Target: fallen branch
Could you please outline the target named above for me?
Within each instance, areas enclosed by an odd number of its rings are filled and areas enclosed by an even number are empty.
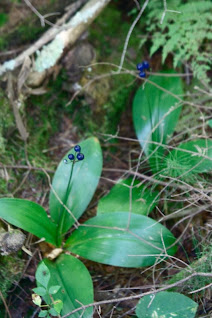
[[[33,74],[33,78],[37,79],[39,77],[41,83],[43,79],[42,73],[45,77],[45,72],[55,65],[67,47],[74,44],[79,37],[87,28],[100,13],[103,9],[111,0],[91,0],[79,11],[66,23],[60,26],[56,25],[51,28],[37,41],[31,46],[19,55],[14,59],[7,61],[0,66],[0,75],[1,75],[8,71],[12,71],[23,64],[26,58],[32,55],[36,52],[37,56],[34,65],[32,69]],[[39,85],[39,81],[36,81],[36,85]],[[31,79],[31,84],[33,87],[33,83]]]

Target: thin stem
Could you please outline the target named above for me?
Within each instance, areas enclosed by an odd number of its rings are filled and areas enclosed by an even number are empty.
[[[63,228],[66,214],[65,211],[64,206],[61,206],[61,210],[60,215],[61,217],[59,225],[58,223],[57,237],[57,241],[58,245],[61,245],[63,232]],[[75,165],[75,159],[72,164],[70,175],[68,183],[66,190],[66,192],[65,197],[63,202],[65,206],[66,204],[67,206],[67,201],[69,196],[70,190],[71,181],[73,173],[74,163]]]
[[[119,74],[121,70],[124,63],[125,57],[127,50],[127,49],[131,35],[135,27],[135,26],[141,17],[145,9],[148,4],[149,0],[146,0],[141,9],[138,15],[131,26],[128,32],[125,42],[122,55],[121,58],[120,64],[119,67],[118,72]]]

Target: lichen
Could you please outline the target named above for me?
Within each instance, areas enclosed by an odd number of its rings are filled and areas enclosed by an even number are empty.
[[[0,68],[0,75],[1,75],[7,71],[14,70],[16,63],[14,59],[7,61],[3,63],[3,64]]]
[[[37,50],[37,58],[35,62],[35,65],[34,70],[38,72],[42,72],[47,69],[55,65],[58,59],[59,59],[63,52],[64,46],[65,48],[66,35],[66,31],[64,31],[59,34],[56,37],[50,44],[43,46],[43,47],[42,51]],[[67,25],[67,26],[71,27],[75,27],[80,24],[83,23],[87,23],[88,20],[92,18],[97,10],[101,7],[104,2],[105,1],[99,1],[91,7],[87,9],[82,12],[78,12],[71,20]]]
[[[94,15],[97,10],[104,4],[104,1],[98,1],[100,2],[95,2],[97,3],[82,12],[78,12],[70,21],[68,24],[70,26],[75,27],[80,24],[83,23],[87,23],[89,19],[91,19]]]
[[[40,52],[39,50],[35,53],[37,53],[37,58],[35,62],[35,65],[34,70],[38,72],[42,72],[47,69],[55,65],[57,61],[60,57],[62,55],[65,44],[63,33],[62,34],[58,34],[56,37],[50,44],[43,46],[43,48]]]

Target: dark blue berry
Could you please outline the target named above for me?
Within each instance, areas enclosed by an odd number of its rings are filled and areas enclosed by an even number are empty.
[[[139,74],[139,75],[141,78],[145,78],[146,77],[146,73],[143,71],[142,70]]]
[[[81,151],[81,147],[78,145],[77,144],[74,148],[74,149],[76,152],[80,152]]]
[[[69,160],[65,159],[62,161],[66,164],[69,162],[67,161]]]
[[[77,154],[77,159],[81,161],[82,160],[84,159],[84,154],[80,153]]]
[[[137,70],[141,71],[145,70],[144,69],[143,63],[138,63],[137,66]]]
[[[149,69],[150,66],[148,61],[143,61],[142,63],[143,69]]]
[[[73,154],[69,154],[68,157],[70,160],[74,160],[75,158]]]

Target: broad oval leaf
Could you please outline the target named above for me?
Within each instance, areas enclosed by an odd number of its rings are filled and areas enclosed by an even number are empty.
[[[48,311],[46,310],[41,310],[39,313],[38,317],[47,317],[48,313]]]
[[[16,226],[35,235],[40,238],[45,238],[46,242],[56,245],[56,225],[50,221],[44,209],[39,205],[33,202],[26,200],[22,199],[6,198],[2,198],[0,201],[0,218],[1,218],[15,226]]]
[[[208,126],[211,128],[212,128],[212,119],[211,119],[207,121]]]
[[[50,287],[48,292],[50,293],[48,294],[56,294],[58,292],[61,287],[56,285],[57,286],[52,286]]]
[[[72,215],[68,212],[65,209],[61,204],[53,191],[51,189],[50,198],[50,213],[53,220],[58,226],[59,231],[58,236],[65,233],[84,212],[92,198],[98,184],[102,168],[102,154],[99,142],[97,138],[92,137],[80,143],[81,151],[84,155],[85,159],[74,164],[72,177],[69,185],[69,181],[72,167],[72,163],[65,164],[63,160],[67,157],[69,153],[75,154],[74,150],[69,151],[59,164],[54,176],[52,186],[60,199],[68,208],[71,211]],[[69,186],[68,192],[67,190],[68,184]]]
[[[174,292],[159,292],[155,296],[151,295],[145,296],[138,302],[136,309],[136,314],[138,318],[151,318],[155,317],[160,318],[194,318],[198,306],[197,303],[182,294]]]
[[[104,213],[122,211],[130,211],[134,213],[144,215],[148,215],[153,209],[157,205],[156,197],[159,192],[149,190],[146,186],[143,185],[139,186],[140,182],[139,180],[135,180],[132,186],[131,186],[133,179],[131,176],[130,178],[123,180],[119,180],[117,183],[110,191],[107,195],[99,200],[98,209],[97,211],[98,215]]]
[[[168,254],[173,255],[176,251],[176,246],[168,247],[175,244],[175,239],[171,232],[162,225],[150,218],[145,216],[131,213],[129,218],[129,213],[123,212],[117,212],[115,213],[108,213],[97,216],[87,221],[70,236],[66,243],[66,248],[70,251],[90,260],[110,265],[126,267],[139,267],[153,265],[157,259],[164,259],[164,253],[163,243],[166,248]],[[129,230],[126,230],[129,222],[130,222]]]
[[[32,289],[34,293],[35,293],[40,296],[42,296],[46,295],[47,292],[45,288],[43,287],[39,287]]]
[[[94,301],[93,296],[93,286],[92,282],[91,277],[87,269],[81,261],[70,255],[61,254],[54,263],[46,258],[41,264],[44,262],[48,268],[50,272],[51,277],[47,288],[57,285],[61,287],[56,294],[53,294],[52,296],[54,300],[61,300],[63,303],[63,307],[61,312],[61,316],[65,315],[78,308],[84,305],[90,304]],[[81,310],[70,316],[76,318],[82,317],[83,318],[87,318],[92,317],[93,309],[88,307],[85,311]],[[44,299],[47,303],[51,303],[51,299],[44,297]]]
[[[36,280],[41,286],[45,287],[46,290],[50,279],[50,272],[48,268],[45,264],[46,263],[41,263],[37,270],[35,275],[36,279]]]
[[[170,152],[167,156],[165,162],[165,167],[164,174],[174,177],[177,177],[182,175],[186,177],[194,173],[199,173],[206,172],[212,169],[212,139],[196,139],[198,140],[187,141],[189,142],[182,143],[175,149]]]
[[[146,82],[143,89],[143,84],[137,91],[133,101],[133,120],[136,133],[138,139],[146,155],[150,156],[149,161],[153,171],[159,171],[159,162],[162,157],[167,138],[171,136],[175,128],[181,111],[181,107],[178,100],[170,94],[178,95],[182,94],[182,88],[181,79],[177,77],[152,76],[148,77],[150,82]],[[162,87],[162,89],[158,88],[157,86]],[[154,86],[151,81],[156,84]]]

